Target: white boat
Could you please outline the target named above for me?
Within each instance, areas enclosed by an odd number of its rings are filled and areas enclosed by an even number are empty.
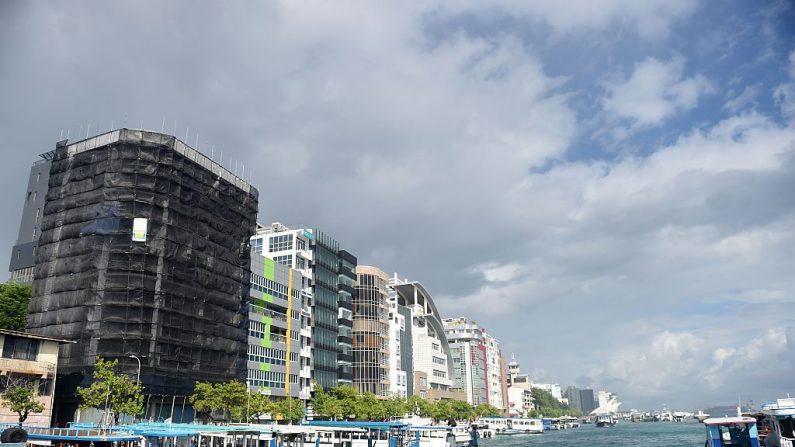
[[[710,415],[706,413],[703,412],[703,410],[699,410],[698,413],[693,416],[699,422],[703,423],[704,421],[705,420],[710,417]]]
[[[604,413],[602,414],[597,414],[595,423],[597,427],[610,427],[615,426],[616,422],[612,415],[608,413]]]
[[[763,414],[766,416],[765,421],[770,427],[770,431],[765,438],[765,443],[766,447],[792,447],[795,442],[795,398],[788,398],[784,399],[779,399],[774,403],[763,404],[761,408]]]
[[[483,417],[478,420],[478,425],[486,425],[498,435],[517,434],[540,434],[544,431],[542,419],[534,418],[525,418],[515,417],[511,418],[503,417]]]

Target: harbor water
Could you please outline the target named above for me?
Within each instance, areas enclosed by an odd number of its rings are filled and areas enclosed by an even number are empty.
[[[579,428],[555,431],[548,431],[540,435],[504,435],[489,439],[482,439],[478,442],[481,447],[514,447],[532,446],[555,447],[636,447],[640,445],[647,447],[703,447],[706,438],[704,425],[696,422],[680,423],[659,422],[653,423],[638,423],[620,422],[616,426],[607,428],[599,428],[589,423]]]

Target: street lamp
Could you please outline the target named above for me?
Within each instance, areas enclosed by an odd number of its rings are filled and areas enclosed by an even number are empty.
[[[126,357],[136,359],[138,363],[137,379],[136,380],[137,383],[140,383],[141,363],[141,362],[140,358],[134,355],[129,355]]]
[[[250,400],[251,394],[250,383],[250,379],[248,378],[246,379],[247,399],[246,419],[246,423],[249,423],[250,419],[249,413],[250,409]]]

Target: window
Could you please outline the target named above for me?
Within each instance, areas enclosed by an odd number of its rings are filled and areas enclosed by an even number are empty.
[[[2,357],[13,359],[35,361],[39,350],[39,340],[6,335],[2,353]]]
[[[41,208],[37,208],[35,215],[35,222],[38,223],[40,215]]]
[[[292,250],[293,246],[293,234],[282,235],[274,236],[270,237],[269,242],[269,252],[275,252],[287,250]]]
[[[283,255],[279,256],[274,256],[273,260],[277,263],[285,265],[289,267],[292,267],[292,255]]]
[[[40,181],[41,173],[39,173],[41,172],[37,173],[36,182],[38,183]]]
[[[263,252],[263,239],[261,238],[256,238],[251,240],[251,250],[253,253],[262,254]]]
[[[34,191],[33,194],[33,201],[36,201],[37,197],[37,191]]]
[[[297,239],[297,249],[300,250],[306,250],[306,241],[302,239],[298,238]]]
[[[37,237],[37,229],[35,228],[33,228],[32,235],[32,241],[35,242]]]

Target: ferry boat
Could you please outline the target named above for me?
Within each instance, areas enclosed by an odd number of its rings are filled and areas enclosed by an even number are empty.
[[[544,430],[544,426],[541,419],[533,418],[525,418],[515,417],[511,418],[505,417],[482,417],[476,422],[480,425],[487,425],[489,429],[493,429],[497,435],[532,434],[541,434]]]
[[[607,413],[597,414],[596,417],[595,423],[597,427],[611,427],[615,425],[616,421],[611,414]]]
[[[785,399],[779,399],[774,403],[766,403],[761,406],[761,410],[765,417],[765,422],[771,428],[765,439],[765,443],[766,447],[792,447],[795,442],[795,398],[787,398]]]
[[[707,439],[704,447],[760,447],[759,439],[756,424],[756,419],[749,417],[735,416],[737,417],[708,418],[703,421],[706,428]]]

